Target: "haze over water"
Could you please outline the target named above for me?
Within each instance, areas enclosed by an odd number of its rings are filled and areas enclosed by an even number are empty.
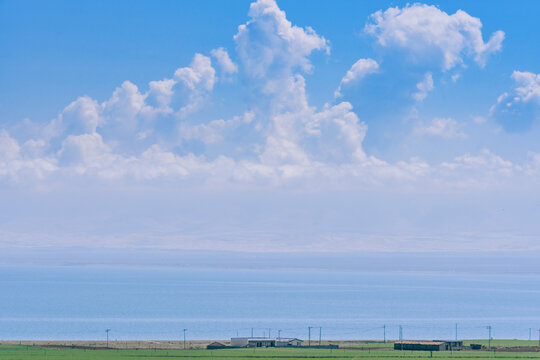
[[[0,339],[63,339],[78,340],[105,339],[105,328],[111,328],[110,338],[119,340],[180,339],[182,329],[187,328],[187,339],[226,339],[236,335],[249,336],[252,327],[256,336],[272,336],[280,329],[282,336],[308,339],[308,326],[322,326],[322,339],[383,339],[383,325],[387,325],[387,339],[397,339],[399,325],[403,325],[403,336],[407,339],[450,339],[455,337],[455,326],[457,322],[459,338],[487,338],[486,325],[493,325],[493,338],[511,338],[528,339],[529,328],[533,328],[533,338],[540,321],[540,277],[536,275],[482,275],[439,273],[285,271],[158,269],[79,267],[30,267],[12,266],[0,268]],[[318,338],[318,328],[312,331],[312,339]]]

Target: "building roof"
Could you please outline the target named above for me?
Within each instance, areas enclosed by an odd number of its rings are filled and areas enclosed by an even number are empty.
[[[395,341],[395,344],[407,344],[426,345],[441,345],[447,343],[443,341],[414,341],[410,340],[412,341]]]
[[[250,338],[246,340],[249,342],[262,341],[276,341],[276,339],[266,338]]]
[[[297,338],[277,338],[257,337],[234,337],[230,339],[232,340],[230,341],[266,341],[276,341],[280,342],[297,341],[303,341]]]
[[[301,339],[295,338],[276,338],[276,340],[281,341],[291,341],[295,340],[298,341],[302,341]]]

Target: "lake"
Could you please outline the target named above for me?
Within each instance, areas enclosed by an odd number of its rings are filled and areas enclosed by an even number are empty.
[[[0,266],[0,340],[34,339],[81,340],[105,339],[105,329],[110,328],[110,340],[181,339],[185,327],[188,339],[225,339],[236,336],[275,336],[279,329],[281,336],[308,339],[308,326],[321,327],[322,339],[383,339],[385,325],[387,339],[397,339],[401,324],[404,339],[454,339],[457,324],[459,338],[488,338],[486,326],[491,325],[494,338],[529,339],[529,328],[536,339],[540,325],[540,276],[519,274],[507,275],[482,275],[449,273],[355,272],[252,270],[149,269],[104,267],[40,267]],[[312,338],[318,338],[320,331],[312,328]]]

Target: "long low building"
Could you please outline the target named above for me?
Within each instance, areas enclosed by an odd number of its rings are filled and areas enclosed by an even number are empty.
[[[253,337],[236,337],[231,339],[231,347],[240,347],[238,348],[247,347],[251,348],[254,347],[296,347],[301,346],[302,340],[295,338],[275,338]]]
[[[396,341],[394,344],[394,350],[402,350],[425,351],[437,351],[460,350],[463,348],[463,341],[446,341],[442,340],[426,341],[412,341]]]

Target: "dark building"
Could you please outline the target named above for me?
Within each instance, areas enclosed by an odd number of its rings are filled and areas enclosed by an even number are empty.
[[[427,351],[437,351],[460,350],[463,348],[463,341],[448,341],[436,340],[434,341],[396,341],[394,344],[394,349],[397,350]]]

